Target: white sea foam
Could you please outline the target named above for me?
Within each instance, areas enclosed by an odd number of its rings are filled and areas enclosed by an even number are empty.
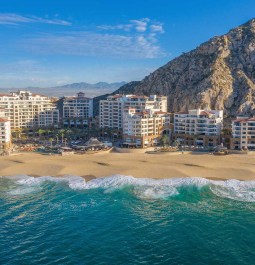
[[[38,192],[38,188],[31,187],[27,186],[28,187],[17,187],[8,191],[7,194],[13,196],[17,196],[24,195],[32,193]]]
[[[54,182],[63,182],[67,183],[70,188],[76,190],[81,189],[85,189],[86,187],[86,182],[84,178],[77,176],[54,177],[48,176],[36,177],[24,175],[18,175],[14,176],[10,176],[2,177],[3,178],[7,178],[11,180],[14,180],[18,185],[23,186],[37,187],[41,185],[43,183],[47,181]]]
[[[246,181],[230,180],[226,180],[228,181],[217,182],[217,184],[213,182],[210,186],[210,190],[217,196],[225,198],[233,199],[234,200],[250,202],[255,202],[255,181]]]
[[[84,178],[76,176],[54,177],[49,176],[39,177],[34,177],[23,175],[4,177],[15,181],[19,185],[17,194],[22,193],[21,188],[26,186],[33,187],[40,186],[44,181],[61,182],[65,182],[72,189],[78,190],[99,189],[97,188],[103,189],[105,193],[110,193],[118,189],[121,189],[126,186],[132,186],[135,195],[141,198],[161,199],[178,195],[179,193],[178,189],[182,187],[194,186],[199,189],[203,187],[208,186],[213,194],[220,197],[234,200],[250,202],[255,202],[255,181],[242,181],[236,180],[218,181],[195,177],[189,178],[152,179],[146,178],[135,178],[131,176],[115,175],[109,177],[93,179],[87,182],[86,182]],[[34,189],[27,189],[27,192],[32,191]],[[14,195],[15,191],[12,191]]]
[[[178,190],[174,187],[161,185],[147,185],[143,186],[135,186],[134,191],[135,195],[140,198],[149,199],[163,199],[174,196],[179,194]]]

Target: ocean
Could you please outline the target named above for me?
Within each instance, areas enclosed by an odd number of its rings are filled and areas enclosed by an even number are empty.
[[[37,178],[26,176],[0,177],[0,265],[41,264],[171,264],[191,264],[195,265],[204,264],[234,264],[250,265],[255,264],[255,181],[239,181],[235,180],[221,181],[214,181],[201,178],[183,178],[156,180],[150,179],[137,179],[133,177],[116,175],[100,179],[96,179],[86,182],[83,178],[67,176],[62,178],[46,177]]]

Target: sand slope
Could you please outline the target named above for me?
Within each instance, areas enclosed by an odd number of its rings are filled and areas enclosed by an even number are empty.
[[[241,155],[215,156],[207,154],[186,154],[182,155],[162,154],[150,155],[152,154],[127,154],[113,153],[82,155],[75,155],[63,157],[59,156],[50,156],[33,153],[16,154],[9,157],[0,157],[0,175],[4,176],[8,175],[25,174],[30,175],[49,176],[76,175],[80,176],[91,175],[98,177],[110,176],[114,174],[131,175],[135,177],[163,178],[178,177],[189,177],[193,176],[209,178],[228,179],[234,178],[235,179],[246,180],[255,179],[255,155]]]

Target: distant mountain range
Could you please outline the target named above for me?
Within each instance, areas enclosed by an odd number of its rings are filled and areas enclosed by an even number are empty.
[[[88,83],[84,82],[68,84],[54,87],[41,88],[39,87],[32,87],[22,88],[25,89],[30,90],[35,93],[39,93],[51,96],[56,96],[58,97],[66,95],[73,95],[80,91],[85,93],[86,96],[91,97],[100,96],[98,95],[111,93],[114,91],[118,89],[122,86],[126,84],[126,82],[122,81],[124,82],[113,82],[115,83],[100,82],[93,84]],[[0,88],[0,92],[4,92],[15,91],[19,89],[12,89]]]

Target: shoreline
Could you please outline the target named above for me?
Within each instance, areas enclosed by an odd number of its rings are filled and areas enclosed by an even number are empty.
[[[7,157],[0,157],[0,176],[24,175],[35,176],[53,176],[57,177],[70,176],[81,176],[87,181],[92,179],[116,175],[132,176],[136,178],[143,178],[162,179],[173,178],[200,177],[215,180],[225,180],[229,179],[246,180],[255,180],[255,154],[243,155],[214,156],[207,154],[190,154],[178,155],[156,154],[156,155],[141,153],[116,153],[101,153],[86,155],[54,156],[49,156],[36,153],[20,153]]]
[[[74,177],[79,177],[85,179],[86,182],[88,182],[94,179],[101,178],[106,178],[110,177],[114,175],[120,175],[121,174],[113,174],[113,175],[100,177],[97,177],[93,175],[73,176],[75,175],[60,175],[52,176],[50,177],[57,178]],[[178,177],[160,178],[146,178],[149,179],[156,180],[169,179],[174,178],[172,179],[177,179],[194,178],[202,178],[213,181],[224,181],[229,180],[229,179],[209,177],[201,177],[188,176],[184,177]],[[34,175],[27,175],[28,177],[32,177],[37,178],[44,177],[46,176],[40,175],[36,175],[32,174]],[[13,177],[12,175],[9,175],[5,176],[0,176],[1,177],[5,178],[5,177],[9,178]],[[133,177],[138,179],[141,177],[129,176],[125,176],[128,177]],[[243,179],[236,179],[234,180],[245,181],[244,179]],[[141,179],[143,179],[142,177]],[[254,179],[255,181],[255,178]]]

